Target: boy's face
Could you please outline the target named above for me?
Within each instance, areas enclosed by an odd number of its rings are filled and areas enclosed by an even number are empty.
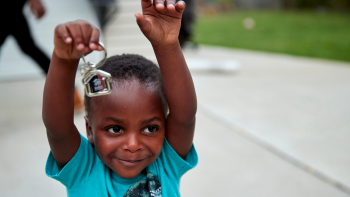
[[[92,107],[90,119],[86,118],[86,123],[88,138],[89,142],[94,145],[97,154],[104,164],[105,164],[123,178],[132,178],[136,176],[145,168],[157,159],[161,151],[165,134],[165,117],[160,98],[155,91],[147,90],[140,86],[136,80],[124,84],[119,88],[114,86],[111,94],[99,97],[95,97],[91,102]]]

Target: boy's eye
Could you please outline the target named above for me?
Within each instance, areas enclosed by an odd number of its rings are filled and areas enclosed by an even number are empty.
[[[151,133],[157,130],[157,127],[153,126],[151,126],[147,127],[144,131],[144,132],[149,133]]]
[[[116,126],[114,127],[112,127],[108,129],[109,132],[114,133],[118,133],[122,131],[120,127]]]

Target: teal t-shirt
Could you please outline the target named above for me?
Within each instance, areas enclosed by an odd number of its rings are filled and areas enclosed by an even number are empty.
[[[69,197],[123,197],[134,197],[138,196],[145,197],[174,197],[180,196],[179,189],[179,184],[181,176],[186,172],[196,166],[198,159],[196,151],[193,145],[185,161],[179,156],[165,139],[160,156],[151,164],[137,176],[131,179],[126,179],[119,176],[112,170],[107,167],[98,157],[94,149],[85,137],[81,136],[81,144],[75,156],[60,170],[50,151],[46,165],[46,175],[59,181],[66,186]]]

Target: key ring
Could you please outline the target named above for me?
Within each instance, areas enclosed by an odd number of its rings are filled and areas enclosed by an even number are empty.
[[[102,47],[104,54],[104,56],[102,60],[98,63],[96,65],[92,64],[91,65],[90,64],[91,68],[96,68],[96,69],[103,65],[105,62],[107,58],[107,52],[105,48],[103,43],[101,42],[97,43]],[[82,59],[84,63],[84,65],[88,64],[91,62],[86,62],[84,52],[82,51],[81,53]]]
[[[103,49],[104,53],[104,57],[103,58],[99,63],[95,64],[94,64],[90,62],[86,62],[85,57],[83,51],[81,54],[84,64],[81,68],[81,73],[83,76],[82,82],[84,85],[86,95],[90,97],[100,96],[110,94],[112,90],[111,79],[111,74],[105,71],[97,69],[98,68],[103,65],[106,61],[107,56],[107,52],[103,44],[104,43],[99,42],[99,44]]]

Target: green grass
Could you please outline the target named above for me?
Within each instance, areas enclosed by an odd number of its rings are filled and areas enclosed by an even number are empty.
[[[219,14],[211,16],[205,16],[198,18],[195,28],[194,41],[201,44],[230,47],[290,54],[295,55],[330,59],[344,61],[350,61],[350,14],[332,13],[302,12],[262,11],[244,11],[227,14]],[[242,21],[247,17],[252,17],[256,23],[255,28],[251,30],[244,28]]]

